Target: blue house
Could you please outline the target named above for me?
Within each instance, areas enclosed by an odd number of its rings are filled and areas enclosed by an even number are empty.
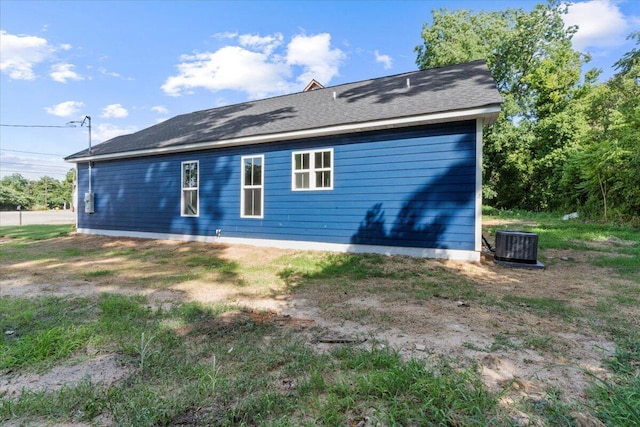
[[[497,119],[502,100],[484,61],[406,73],[325,88],[315,84],[313,90],[181,115],[127,136],[120,136],[65,158],[77,166],[79,200],[77,223],[79,233],[163,239],[175,239],[288,248],[393,254],[468,260],[479,260],[481,247],[481,198],[482,128]]]

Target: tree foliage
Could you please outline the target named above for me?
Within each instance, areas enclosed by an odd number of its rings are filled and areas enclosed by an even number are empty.
[[[581,147],[572,154],[565,168],[562,184],[566,187],[577,188],[580,192],[578,200],[587,212],[594,216],[600,216],[606,220],[613,217],[638,219],[640,215],[640,50],[636,47],[624,55],[616,64],[618,72],[608,81],[593,88],[585,99],[584,112],[589,125],[589,130],[584,136]],[[640,46],[640,31],[629,36]]]
[[[29,181],[21,175],[17,173],[11,174],[13,175],[3,177],[0,181],[0,210],[14,210],[19,206],[25,207],[25,208],[34,204],[35,200],[30,193]]]
[[[36,180],[29,180],[17,173],[5,177],[0,180],[0,210],[16,210],[19,205],[23,209],[44,209],[63,208],[71,206],[74,183],[75,172],[72,168],[67,174],[64,180],[60,181],[48,176],[44,176]]]
[[[590,70],[583,74],[582,68],[590,58],[572,49],[571,40],[578,28],[565,26],[562,17],[567,11],[568,4],[555,0],[546,3],[537,5],[529,12],[518,9],[490,12],[451,11],[444,9],[433,11],[433,22],[424,24],[422,32],[423,45],[416,47],[418,66],[423,69],[480,59],[486,60],[504,100],[501,117],[484,133],[483,194],[495,207],[533,209],[579,209],[588,216],[608,219],[614,217],[640,222],[640,31],[629,36],[636,41],[636,47],[625,53],[616,64],[617,74],[606,83],[596,83],[600,70]]]
[[[562,19],[567,10],[567,6],[555,0],[545,4],[537,4],[530,13],[518,8],[495,12],[481,12],[437,10],[433,12],[433,21],[424,25],[422,35],[424,43],[416,48],[419,68],[427,68],[484,58],[496,81],[497,87],[504,98],[503,111],[497,122],[484,132],[484,195],[498,207],[533,209],[558,208],[564,200],[557,192],[558,184],[562,177],[562,166],[587,129],[586,123],[576,111],[578,107],[574,101],[584,95],[581,84],[581,67],[589,58],[572,49],[570,41],[577,28],[566,28]]]

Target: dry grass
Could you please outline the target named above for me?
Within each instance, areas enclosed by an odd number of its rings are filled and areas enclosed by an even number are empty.
[[[612,237],[542,249],[540,253],[548,267],[544,270],[512,269],[495,265],[488,256],[478,263],[469,263],[371,255],[348,255],[208,244],[75,235],[41,241],[28,241],[16,245],[11,239],[1,242],[11,248],[3,251],[0,297],[62,296],[94,297],[102,292],[145,296],[151,306],[167,309],[189,302],[230,304],[240,308],[229,316],[233,324],[245,322],[289,328],[321,354],[337,346],[322,337],[340,337],[373,343],[383,342],[395,349],[404,360],[448,358],[463,366],[477,366],[490,390],[497,392],[507,387],[503,403],[511,410],[519,411],[547,400],[550,390],[563,390],[554,396],[565,404],[582,401],[593,375],[606,378],[612,374],[604,362],[615,354],[616,342],[624,332],[640,328],[640,284],[610,267],[596,265],[600,257],[632,256],[638,242]],[[228,321],[222,317],[175,331],[186,336],[199,328],[204,335]]]

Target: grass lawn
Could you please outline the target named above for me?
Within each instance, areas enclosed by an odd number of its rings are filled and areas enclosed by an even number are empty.
[[[608,426],[640,424],[640,229],[557,220],[547,215],[493,213],[485,216],[487,237],[506,227],[539,233],[539,257],[549,266],[542,272],[507,270],[487,260],[473,264],[373,255],[352,255],[73,235],[69,226],[0,227],[0,281],[0,421],[18,425],[252,425],[279,426],[318,425],[573,425],[598,420]],[[547,372],[579,374],[554,382],[535,381]],[[586,383],[573,394],[568,391],[578,377]],[[17,390],[13,385],[22,381],[29,385]],[[82,366],[87,375],[73,377]],[[502,376],[512,364],[515,371]]]

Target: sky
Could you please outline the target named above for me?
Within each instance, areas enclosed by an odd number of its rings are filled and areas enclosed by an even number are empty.
[[[422,25],[431,21],[433,9],[503,10],[509,7],[531,10],[537,2],[520,0],[502,1],[409,0],[311,1],[50,1],[0,0],[0,177],[17,173],[30,180],[46,176],[61,180],[73,166],[62,158],[87,148],[90,135],[92,145],[154,125],[175,115],[300,91],[313,79],[330,86],[417,70],[415,47],[421,44]],[[573,40],[574,48],[593,56],[588,68],[601,68],[603,82],[614,73],[613,64],[635,45],[626,36],[640,28],[640,3],[635,0],[590,0],[572,3],[565,23],[580,26]]]

